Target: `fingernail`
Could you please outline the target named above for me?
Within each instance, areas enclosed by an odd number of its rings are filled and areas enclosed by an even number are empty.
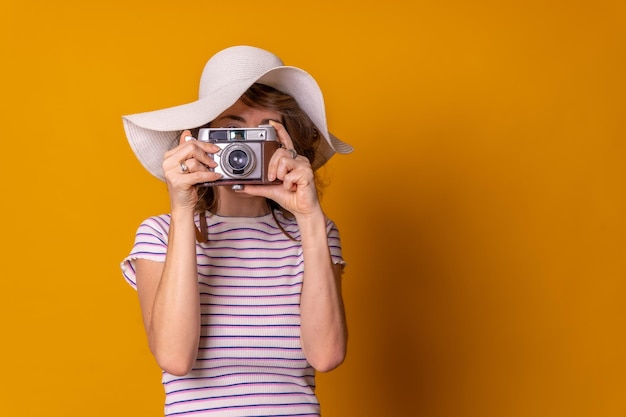
[[[184,140],[186,141],[184,142],[192,141],[190,140],[194,140],[196,139],[191,136],[185,136]]]

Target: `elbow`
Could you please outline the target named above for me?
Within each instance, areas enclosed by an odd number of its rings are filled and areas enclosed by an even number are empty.
[[[188,374],[192,370],[194,365],[195,365],[197,353],[197,349],[187,351],[187,349],[183,350],[170,347],[166,349],[162,347],[160,350],[155,348],[151,349],[153,355],[158,365],[163,371],[176,376],[183,376]]]
[[[310,365],[317,371],[322,373],[329,372],[337,368],[344,362],[346,355],[346,351],[345,347],[344,347],[334,349],[327,353],[323,355],[317,355],[313,357],[309,360]]]
[[[195,361],[185,358],[175,357],[169,356],[165,357],[155,356],[156,360],[160,368],[164,371],[170,374],[177,376],[183,376],[188,374],[193,368]]]
[[[340,358],[335,358],[318,362],[314,364],[311,364],[316,371],[323,373],[329,372],[339,367],[344,361],[345,357]]]
[[[188,374],[194,367],[197,359],[198,351],[198,339],[192,340],[183,340],[171,338],[161,339],[154,337],[149,339],[150,350],[158,365],[163,371],[176,376],[183,376]]]

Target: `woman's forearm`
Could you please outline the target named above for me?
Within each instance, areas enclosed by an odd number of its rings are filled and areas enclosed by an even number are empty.
[[[328,239],[326,229],[326,218],[321,210],[320,213],[298,220],[301,233],[304,257],[304,278],[301,297],[301,336],[303,349],[308,361],[316,369],[321,372],[332,370],[341,364],[345,358],[347,342],[347,329],[344,308],[341,291],[341,266],[333,265],[328,245]]]
[[[167,255],[161,278],[155,295],[151,313],[152,317],[148,331],[151,349],[157,360],[163,369],[170,373],[180,375],[188,373],[196,359],[200,334],[200,305],[197,275],[197,267],[195,243],[195,225],[193,221],[193,212],[172,213]]]

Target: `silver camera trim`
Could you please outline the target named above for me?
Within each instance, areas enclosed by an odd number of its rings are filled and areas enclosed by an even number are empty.
[[[269,141],[277,141],[276,132],[272,125],[260,125],[259,127],[251,128],[204,128],[200,129],[198,140],[215,143],[216,142]],[[214,137],[216,136],[221,136],[218,138]]]
[[[219,166],[223,169],[221,173],[226,175],[230,178],[241,179],[251,177],[258,180],[261,176],[261,172],[257,168],[257,156],[261,151],[260,143],[254,143],[236,142],[228,144],[217,153],[215,155],[219,157]],[[234,172],[235,169],[229,161],[229,155],[238,150],[243,151],[246,155],[248,160],[246,166],[242,168],[243,172],[239,173]],[[216,168],[215,172],[219,172]]]
[[[223,177],[213,183],[231,183],[236,181],[265,183],[264,173],[266,161],[262,160],[268,156],[264,154],[265,141],[278,143],[275,129],[270,125],[261,125],[254,128],[233,127],[229,128],[200,128],[197,140],[214,144],[221,149],[213,154],[208,155],[219,164],[212,171],[222,174]],[[248,163],[241,173],[237,173],[228,160],[230,155],[237,150],[243,151],[248,156]]]

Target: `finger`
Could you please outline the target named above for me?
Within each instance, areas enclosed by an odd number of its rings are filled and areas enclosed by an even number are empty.
[[[208,155],[217,152],[221,149],[213,143],[198,141],[192,138],[188,131],[184,131],[180,136],[179,142],[180,144],[176,147],[166,152],[164,156],[164,170],[172,169],[179,166],[182,161],[194,159],[208,167],[214,168],[218,164]]]
[[[183,160],[179,162],[179,169],[181,173],[186,174],[196,172],[206,172],[211,171],[210,167],[194,158]]]
[[[280,184],[272,185],[258,185],[244,184],[243,188],[235,190],[236,194],[237,193],[247,194],[253,196],[259,196],[271,199],[275,201],[279,201],[279,194],[281,186]]]
[[[216,145],[209,142],[197,141],[197,139],[192,136],[190,130],[185,130],[180,134],[179,144],[184,145],[189,142],[188,146],[181,148],[186,150],[191,149],[192,154],[188,158],[194,158],[199,160],[204,163],[208,161],[207,156],[206,154],[211,153],[216,153],[221,149]]]
[[[297,168],[297,163],[292,157],[292,153],[285,149],[280,149],[282,150],[278,150],[274,156],[275,158],[275,173],[276,177],[282,181],[289,172]]]
[[[281,143],[284,148],[290,149],[294,148],[293,142],[290,136],[286,130],[283,124],[280,123],[273,120],[268,121],[274,128],[276,132],[277,136],[277,140]]]
[[[198,161],[192,158],[181,162],[177,165],[172,166],[164,173],[169,182],[177,186],[175,188],[181,187],[186,188],[189,186],[201,183],[212,182],[217,180],[222,177],[222,174],[214,172]]]
[[[277,177],[280,179],[287,172],[296,166],[285,162],[286,159],[290,159],[295,160],[300,157],[295,149],[292,139],[282,124],[278,122],[271,120],[270,123],[276,131],[278,140],[282,147],[283,148],[277,150],[272,156],[268,165],[268,173],[272,181]]]
[[[179,138],[179,144],[181,144],[181,145],[189,141],[194,140],[195,140],[189,130],[184,130],[181,134]]]
[[[293,191],[300,188],[300,187],[305,188],[313,183],[314,186],[314,180],[313,176],[303,169],[298,169],[294,170],[291,170],[285,174],[282,180],[282,184],[284,189],[291,191]]]
[[[185,182],[193,185],[212,182],[216,181],[222,178],[222,174],[211,171],[196,171],[198,172],[193,172],[184,175]]]
[[[193,138],[190,131],[188,130],[184,130],[179,137],[179,145],[181,145],[188,141],[193,139]],[[186,159],[182,159],[179,163],[180,169],[181,169],[181,173],[185,174],[190,173],[192,168],[187,164],[187,160]]]

